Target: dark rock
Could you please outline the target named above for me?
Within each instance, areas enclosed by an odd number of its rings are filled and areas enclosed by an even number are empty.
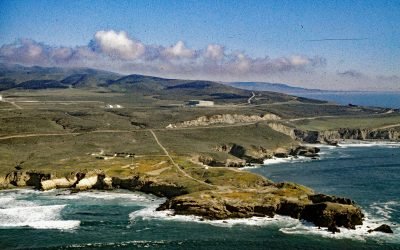
[[[301,214],[299,218],[312,222],[318,226],[328,227],[334,223],[338,226],[353,229],[355,228],[355,225],[361,225],[364,216],[359,208],[353,205],[347,205],[336,203],[329,202],[321,203],[306,205]]]
[[[320,149],[316,147],[302,146],[298,146],[290,151],[289,155],[296,156],[300,156],[311,157],[319,157],[318,153],[320,152]]]
[[[374,229],[370,230],[368,230],[368,233],[375,232],[391,233],[392,234],[393,232],[390,226],[386,224],[382,224],[382,225]]]
[[[230,154],[239,158],[243,158],[243,155],[244,157],[246,153],[246,149],[243,146],[235,144],[234,144],[231,148],[229,152]]]
[[[340,231],[339,227],[338,229],[335,223],[332,224],[328,226],[328,231],[333,233],[333,234],[341,232]]]
[[[274,156],[278,158],[287,158],[288,156],[288,154],[283,152],[278,152],[280,153],[275,153]]]
[[[349,205],[354,205],[355,203],[351,199],[339,197],[327,195],[321,194],[316,194],[314,195],[309,195],[309,199],[314,203],[330,202],[342,204]]]

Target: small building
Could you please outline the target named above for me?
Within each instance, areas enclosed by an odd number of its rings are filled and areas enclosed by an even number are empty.
[[[3,101],[3,98],[1,94],[0,97],[0,101]]]
[[[118,104],[107,104],[105,107],[105,108],[110,109],[119,109],[123,108],[123,106]]]
[[[199,107],[207,107],[214,106],[214,102],[212,101],[196,100],[189,100],[187,104],[188,106]]]

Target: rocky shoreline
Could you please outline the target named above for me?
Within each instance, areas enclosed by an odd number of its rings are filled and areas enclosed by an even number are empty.
[[[3,188],[10,188],[31,186],[41,190],[49,190],[59,188],[67,188],[74,192],[93,189],[108,190],[120,188],[152,194],[161,197],[166,197],[167,201],[156,210],[174,209],[175,214],[186,215],[196,215],[208,220],[237,218],[264,217],[272,217],[276,214],[286,216],[311,222],[320,227],[327,227],[329,231],[338,232],[338,226],[353,229],[363,221],[364,215],[359,207],[352,200],[320,194],[315,194],[313,190],[297,184],[289,183],[273,183],[268,180],[258,183],[256,188],[233,188],[221,187],[192,193],[188,191],[187,187],[168,182],[158,182],[151,178],[137,175],[124,178],[108,176],[101,171],[78,172],[66,177],[55,177],[50,174],[32,171],[14,171],[2,179]]]
[[[263,164],[265,160],[275,158],[290,158],[307,157],[313,159],[318,159],[320,150],[318,147],[302,145],[298,145],[293,147],[287,148],[279,148],[273,151],[266,150],[262,147],[254,148],[246,148],[240,145],[236,144],[232,144],[228,145],[225,144],[215,147],[215,151],[220,152],[225,152],[235,157],[235,159],[225,159],[224,161],[220,161],[208,155],[201,155],[197,157],[196,161],[208,166],[217,167],[229,167],[240,168],[251,165],[256,164]]]

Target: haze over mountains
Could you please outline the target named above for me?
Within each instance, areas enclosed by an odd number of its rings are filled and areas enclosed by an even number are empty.
[[[110,72],[86,68],[73,68],[39,67],[40,66],[28,67],[18,65],[4,64],[0,64],[0,90],[17,89],[64,89],[68,88],[81,89],[91,89],[96,91],[115,92],[130,92],[145,95],[156,96],[157,99],[172,100],[183,100],[198,99],[211,100],[221,102],[239,103],[246,102],[248,98],[252,96],[252,90],[263,91],[262,97],[258,97],[258,101],[265,102],[287,101],[297,98],[284,94],[261,90],[261,88],[255,89],[247,89],[239,88],[233,84],[223,84],[211,81],[170,79],[134,74],[126,76]],[[291,89],[291,87],[284,85],[280,85],[270,90],[281,92],[285,89]]]
[[[255,91],[269,91],[283,93],[292,94],[299,93],[309,93],[326,92],[329,90],[314,89],[310,89],[306,88],[296,87],[285,84],[280,83],[258,82],[231,82],[229,83],[224,83],[227,85],[237,88]]]

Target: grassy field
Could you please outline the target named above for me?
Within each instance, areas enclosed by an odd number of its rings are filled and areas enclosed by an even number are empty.
[[[249,149],[259,150],[261,147],[270,150],[282,147],[289,147],[292,145],[296,144],[290,137],[273,130],[263,123],[255,124],[236,127],[216,128],[215,127],[177,130],[173,129],[156,131],[161,142],[171,153],[178,155],[211,154],[218,159],[228,157],[228,152],[216,152],[216,147],[223,145],[228,145],[237,144]]]

